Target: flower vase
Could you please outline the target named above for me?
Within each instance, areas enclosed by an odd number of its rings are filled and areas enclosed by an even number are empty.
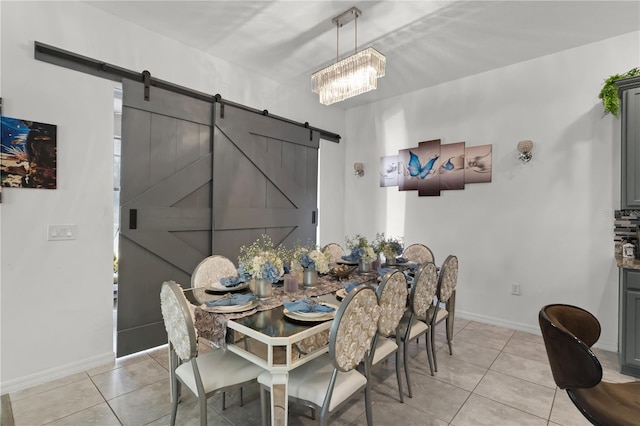
[[[358,264],[359,268],[359,272],[363,273],[366,272],[370,272],[371,270],[371,263],[370,261],[366,261],[362,259],[360,259]]]
[[[260,279],[253,279],[253,285],[252,292],[260,299],[264,299],[268,298],[272,296],[272,285],[270,281],[266,279],[262,278]]]
[[[394,256],[386,256],[386,265],[392,266],[390,265],[396,265],[396,257]]]
[[[306,286],[316,286],[318,283],[318,271],[314,269],[304,269],[303,276],[303,284]]]

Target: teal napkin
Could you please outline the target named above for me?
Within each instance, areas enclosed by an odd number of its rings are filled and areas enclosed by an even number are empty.
[[[353,289],[360,285],[360,282],[356,280],[350,283],[346,282],[347,283],[343,283],[344,288],[346,293],[350,293]]]
[[[308,299],[303,299],[298,301],[292,302],[283,302],[286,309],[290,312],[300,312],[304,313],[319,312],[333,312],[336,308],[322,304],[313,302]]]
[[[378,274],[382,277],[388,273],[388,272],[392,270],[391,268],[384,268],[380,267],[382,268],[378,268]]]
[[[240,277],[234,276],[230,277],[224,277],[220,279],[220,284],[225,287],[234,287],[240,284],[241,282]]]
[[[235,294],[230,297],[226,297],[216,300],[210,300],[205,302],[205,305],[210,308],[213,307],[238,305],[239,306],[244,305],[248,303],[253,300],[254,296],[251,294]]]

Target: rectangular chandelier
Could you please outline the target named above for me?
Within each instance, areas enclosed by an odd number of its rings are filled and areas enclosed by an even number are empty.
[[[320,103],[327,105],[373,90],[377,89],[377,78],[385,76],[386,57],[374,48],[370,47],[350,56],[315,73],[311,76],[312,82],[312,91],[319,94]]]
[[[332,19],[332,23],[336,25],[337,32],[336,47],[336,63],[312,74],[312,92],[319,94],[320,104],[329,105],[377,88],[377,79],[385,75],[386,57],[375,49],[370,47],[360,52],[357,51],[357,26],[358,18],[362,13],[359,9],[353,7]],[[343,25],[355,19],[355,54],[338,61],[339,30]]]

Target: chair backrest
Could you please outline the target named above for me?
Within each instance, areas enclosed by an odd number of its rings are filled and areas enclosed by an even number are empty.
[[[385,275],[377,289],[378,302],[380,307],[380,317],[378,321],[378,334],[384,337],[387,337],[395,333],[399,323],[403,316],[407,303],[408,290],[406,276],[401,272],[396,270]]]
[[[191,287],[193,288],[206,286],[215,282],[219,282],[221,278],[234,276],[238,276],[237,269],[231,260],[221,255],[214,255],[206,258],[199,263],[194,270],[191,279]]]
[[[364,285],[353,289],[342,302],[335,316],[329,339],[329,353],[332,364],[337,370],[345,372],[353,369],[362,361],[370,349],[372,340],[377,332],[377,326],[380,313],[377,296],[374,290],[370,286]]]
[[[458,261],[457,256],[449,255],[443,263],[439,273],[437,298],[439,303],[446,303],[456,289],[458,274]]]
[[[597,385],[602,380],[602,366],[590,348],[599,338],[601,329],[598,320],[591,314],[585,310],[575,306],[560,304],[554,304],[543,307],[539,313],[539,322],[553,376],[556,383],[560,389],[587,388]]]
[[[169,341],[177,355],[181,360],[185,361],[197,356],[197,336],[191,315],[189,311],[188,303],[184,295],[181,287],[173,281],[169,281],[162,284],[160,295],[161,307],[162,314]]]
[[[433,304],[434,297],[436,293],[438,280],[437,268],[433,262],[427,262],[422,264],[415,275],[411,290],[409,304],[412,314],[419,318],[426,318],[429,309]]]
[[[402,256],[410,261],[415,263],[422,264],[426,262],[435,262],[434,256],[432,251],[428,247],[423,244],[412,244],[405,248]]]
[[[344,250],[339,244],[335,243],[329,243],[322,248],[322,252],[329,257],[329,263],[335,263],[340,260],[344,254]]]

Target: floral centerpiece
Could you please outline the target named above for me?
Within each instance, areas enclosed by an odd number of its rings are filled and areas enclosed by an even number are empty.
[[[329,257],[313,244],[308,246],[300,246],[293,250],[291,262],[291,271],[297,271],[304,270],[303,281],[304,285],[313,285],[317,284],[317,273],[325,274],[329,272]]]
[[[285,255],[284,251],[281,247],[275,248],[270,237],[264,234],[249,247],[243,246],[240,249],[241,254],[238,259],[239,263],[238,273],[241,278],[245,280],[254,279],[264,279],[272,283],[278,282],[284,274],[283,259]]]
[[[395,260],[396,256],[401,255],[403,251],[403,245],[402,240],[394,237],[389,237],[385,238],[384,233],[380,234],[377,234],[376,242],[377,242],[376,250],[378,253],[382,253],[387,260],[388,264],[390,260]]]
[[[366,263],[370,263],[377,259],[377,255],[374,250],[371,244],[368,242],[367,238],[359,234],[356,234],[355,237],[346,239],[346,246],[351,252],[348,257],[352,260],[362,261]]]
[[[296,259],[302,268],[307,269],[315,270],[322,274],[325,274],[329,272],[329,262],[327,256],[323,253],[316,247],[311,248],[313,249],[303,249],[299,251]]]

